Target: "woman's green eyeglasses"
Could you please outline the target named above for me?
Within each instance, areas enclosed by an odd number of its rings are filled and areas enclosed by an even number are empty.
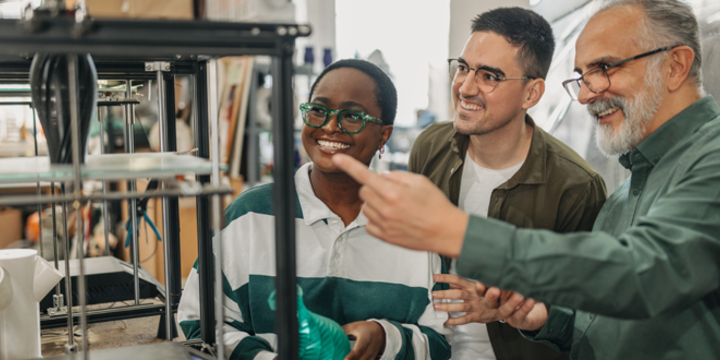
[[[331,109],[323,105],[314,103],[303,103],[300,106],[304,123],[311,128],[320,128],[326,125],[330,118],[330,114],[336,114],[338,126],[344,133],[351,134],[357,134],[363,130],[367,122],[371,122],[383,125],[383,121],[377,118],[371,116],[361,111],[352,109],[341,109],[339,110]]]

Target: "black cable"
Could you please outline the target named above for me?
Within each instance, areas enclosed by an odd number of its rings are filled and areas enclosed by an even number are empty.
[[[148,144],[150,144],[150,141],[149,136],[141,121],[137,121],[135,122],[139,122],[141,126],[140,126],[143,133],[145,137]],[[136,120],[140,118],[137,112],[137,109],[134,110]]]
[[[33,106],[37,111],[48,145],[48,151],[52,163],[72,163],[71,118],[69,102],[70,99],[67,56],[56,54],[38,54],[34,56],[30,71],[31,94]],[[97,100],[97,72],[93,60],[89,54],[78,55],[78,119],[80,123],[80,129],[81,161],[84,162],[88,135],[92,116],[96,108]]]

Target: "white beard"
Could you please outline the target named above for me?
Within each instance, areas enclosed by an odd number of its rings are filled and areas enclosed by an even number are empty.
[[[662,103],[662,81],[660,71],[660,66],[648,66],[648,70],[645,76],[644,81],[647,91],[641,91],[629,100],[623,97],[617,97],[609,99],[599,99],[588,105],[588,111],[597,120],[597,114],[614,107],[619,107],[626,117],[616,133],[610,124],[596,125],[595,137],[598,148],[607,156],[624,154],[634,149],[645,137],[646,130]]]

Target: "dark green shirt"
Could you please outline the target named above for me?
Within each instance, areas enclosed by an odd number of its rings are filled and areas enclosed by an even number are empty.
[[[687,108],[652,133],[633,150],[620,158],[620,162],[631,170],[631,176],[611,195],[598,217],[591,233],[559,234],[548,231],[519,229],[507,223],[471,216],[458,264],[458,273],[491,285],[513,290],[553,305],[548,321],[539,332],[530,332],[525,335],[571,352],[571,359],[693,359],[719,359],[720,350],[720,110],[712,97],[706,96]]]
[[[525,121],[534,128],[530,149],[523,165],[507,182],[493,189],[487,216],[502,220],[519,227],[552,230],[558,232],[567,232],[590,230],[606,198],[606,192],[603,180],[581,157],[566,145],[534,125],[529,115]],[[444,192],[454,204],[458,205],[463,166],[469,143],[469,137],[455,132],[452,122],[435,123],[422,133],[415,142],[410,157],[409,170],[426,176]],[[506,324],[495,322],[488,324],[488,331],[494,352],[498,360],[553,360],[566,359],[567,355],[556,352],[541,344],[525,340],[517,330]]]

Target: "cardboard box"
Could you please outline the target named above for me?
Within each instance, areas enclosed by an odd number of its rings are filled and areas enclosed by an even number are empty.
[[[0,207],[0,249],[3,249],[12,242],[23,239],[23,235],[22,212],[17,209],[9,207]]]
[[[192,0],[85,0],[88,12],[92,16],[96,18],[125,19],[131,18],[136,19],[161,19],[184,20],[192,20],[194,16]],[[72,6],[71,1],[66,1],[67,6]]]

